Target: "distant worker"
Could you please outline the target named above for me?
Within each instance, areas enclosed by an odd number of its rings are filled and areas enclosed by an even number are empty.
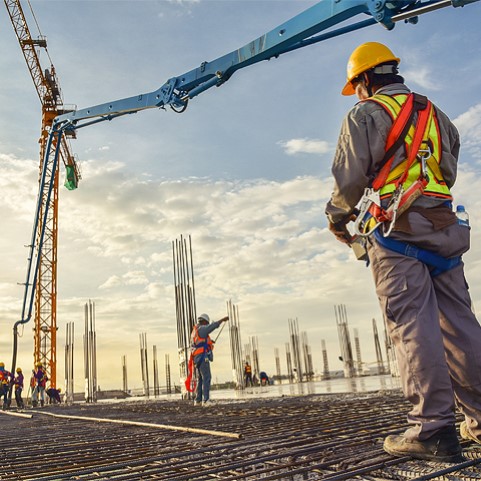
[[[248,387],[250,384],[251,388],[253,386],[252,373],[252,368],[248,362],[245,362],[244,373],[244,383],[245,387]]]
[[[260,382],[261,386],[264,386],[269,385],[269,379],[266,373],[262,371],[259,374]]]
[[[33,382],[32,403],[33,407],[38,407],[38,401],[40,398],[40,405],[44,407],[45,401],[45,391],[46,385],[48,378],[43,368],[43,364],[39,361],[36,365],[36,368],[33,372]]]
[[[209,334],[220,326],[224,322],[228,321],[229,317],[227,316],[217,321],[210,323],[210,317],[206,314],[202,314],[198,317],[198,321],[191,332],[191,337],[193,352],[192,352],[197,378],[196,397],[193,405],[208,405],[210,392],[211,378],[211,373],[210,364],[213,360],[213,353],[214,341],[210,338]]]
[[[19,409],[23,409],[24,407],[24,403],[22,397],[22,393],[24,385],[24,376],[21,368],[19,366],[16,370],[16,375],[13,380],[14,386],[14,391],[16,404]]]
[[[4,397],[3,398],[2,410],[7,410],[9,405],[8,400],[8,396],[10,387],[11,379],[11,373],[5,369],[5,364],[2,362],[0,362],[0,398]]]
[[[56,388],[51,387],[45,391],[49,399],[49,404],[60,404],[61,402],[61,398],[60,394],[61,392],[61,388],[56,389]]]
[[[364,236],[377,294],[395,350],[405,397],[413,405],[408,417],[409,428],[401,435],[389,435],[384,442],[384,450],[393,455],[445,462],[459,462],[463,460],[455,425],[455,402],[465,418],[460,427],[461,437],[481,444],[481,328],[473,312],[461,258],[470,246],[470,226],[457,218],[452,208],[451,188],[455,182],[460,144],[458,131],[447,115],[423,96],[411,92],[398,72],[399,59],[383,44],[372,42],[357,47],[350,56],[347,67],[347,82],[341,92],[345,95],[356,94],[359,101],[344,118],[332,167],[334,189],[326,208],[330,229],[339,241],[357,249],[346,225],[353,220],[355,232]]]

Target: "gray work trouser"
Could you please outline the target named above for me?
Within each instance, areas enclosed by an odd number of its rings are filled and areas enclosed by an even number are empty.
[[[197,402],[208,401],[210,396],[211,375],[210,362],[208,358],[206,358],[200,362],[196,365],[197,375],[197,380],[196,397],[195,399]]]
[[[388,331],[395,348],[404,394],[413,406],[408,415],[408,422],[412,425],[404,435],[410,439],[426,439],[439,430],[455,423],[455,402],[465,416],[469,430],[481,440],[481,328],[471,308],[471,301],[462,263],[456,267],[437,276],[431,278],[429,268],[419,260],[402,255],[382,247],[371,237],[367,246],[377,293],[385,318]],[[460,255],[469,249],[469,228],[455,224],[435,232],[430,221],[415,212],[407,214],[414,234],[392,233],[392,238],[410,243],[448,257]]]

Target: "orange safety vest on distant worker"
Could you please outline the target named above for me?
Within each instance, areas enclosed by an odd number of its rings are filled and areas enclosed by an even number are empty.
[[[443,176],[439,166],[442,154],[441,139],[437,119],[432,105],[429,101],[429,112],[425,130],[423,134],[420,152],[426,153],[425,157],[427,181],[422,194],[431,197],[441,198],[447,200],[452,200],[452,196]],[[396,182],[405,174],[407,159],[389,171],[384,181],[380,181],[377,177],[373,183],[373,189],[379,190],[381,200],[391,197],[396,188]],[[400,113],[402,107],[409,98],[408,94],[387,95],[383,94],[377,94],[365,100],[375,102],[383,107],[392,119],[394,124]],[[409,168],[406,177],[402,184],[405,191],[423,175],[420,161],[414,161]],[[404,141],[405,151],[409,153],[416,130],[416,125],[411,125]],[[379,184],[375,185],[377,179]]]
[[[198,325],[194,325],[191,337],[193,348],[192,357],[203,354],[207,354],[213,350],[214,343],[213,342],[209,335],[205,338],[201,338],[198,331],[199,327]]]

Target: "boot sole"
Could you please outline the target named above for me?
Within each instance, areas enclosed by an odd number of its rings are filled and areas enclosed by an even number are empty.
[[[453,455],[437,455],[425,453],[415,453],[411,452],[399,451],[392,449],[384,447],[384,450],[389,454],[398,457],[408,456],[416,459],[427,460],[449,463],[460,463],[466,461],[466,460],[461,453]]]

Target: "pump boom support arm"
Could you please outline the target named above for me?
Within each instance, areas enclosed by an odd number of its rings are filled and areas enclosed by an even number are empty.
[[[308,45],[380,22],[386,29],[392,29],[396,21],[408,19],[421,13],[450,5],[461,6],[479,0],[399,0],[392,2],[385,0],[323,0],[274,29],[240,48],[211,62],[203,62],[200,66],[180,76],[171,78],[157,90],[147,93],[75,111],[58,116],[55,121],[63,130],[75,129],[127,114],[153,108],[161,108],[169,104],[174,109],[185,109],[188,101],[209,88],[223,84],[238,70],[256,63]],[[370,18],[321,34],[319,33],[360,14],[365,14]]]

